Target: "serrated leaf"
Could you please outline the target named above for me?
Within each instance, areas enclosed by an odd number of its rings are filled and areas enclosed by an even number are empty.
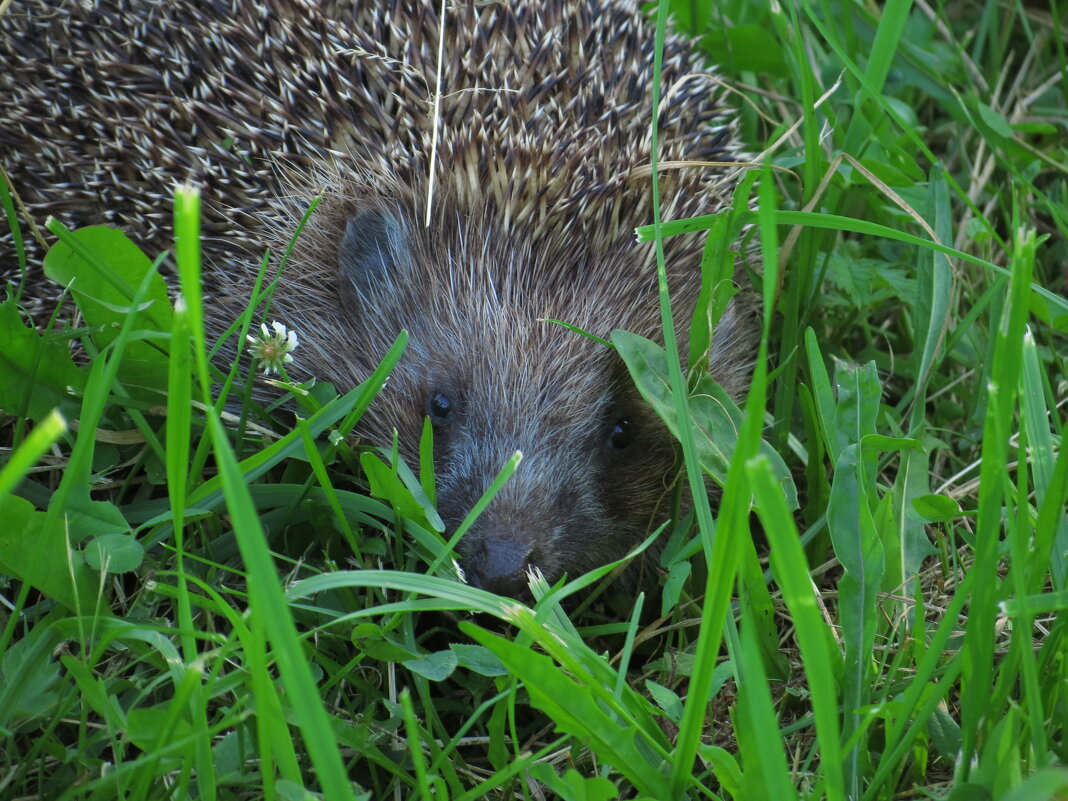
[[[858,258],[849,254],[835,251],[830,254],[827,261],[829,277],[844,290],[855,307],[859,309],[865,308],[872,303],[874,282],[881,270],[887,266],[884,262],[868,258]]]
[[[70,397],[68,386],[79,392],[85,387],[86,376],[74,363],[65,342],[48,341],[32,328],[24,325],[13,297],[0,304],[0,342],[4,343],[0,351],[0,409],[10,414],[22,413],[34,420],[39,420]]]
[[[85,560],[89,566],[98,571],[106,570],[111,573],[123,573],[133,571],[139,567],[144,557],[144,549],[140,542],[132,535],[117,533],[99,535],[86,545],[84,551]]]

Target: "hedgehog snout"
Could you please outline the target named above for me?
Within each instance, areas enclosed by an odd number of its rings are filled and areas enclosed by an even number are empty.
[[[481,539],[473,553],[463,560],[468,582],[472,585],[500,595],[521,598],[528,593],[527,572],[537,565],[538,552],[537,547],[516,537],[487,536]]]
[[[597,535],[608,529],[595,497],[596,486],[556,464],[547,470],[544,458],[531,456],[509,480],[458,543],[456,553],[467,580],[473,586],[526,602],[531,600],[527,574],[536,569],[551,584],[567,573],[598,565],[601,555]],[[463,519],[469,504],[456,497],[443,496],[445,510],[442,514],[447,526]],[[479,487],[482,482],[468,481],[468,486]]]

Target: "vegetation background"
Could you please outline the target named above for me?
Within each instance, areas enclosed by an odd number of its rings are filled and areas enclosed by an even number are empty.
[[[620,334],[615,341],[641,387],[672,386],[656,405],[680,434],[691,478],[710,471],[725,485],[715,516],[704,502],[666,531],[659,595],[613,596],[610,567],[561,588],[537,587],[534,610],[456,583],[434,507],[430,464],[390,467],[389,449],[352,454],[343,439],[382,382],[403,341],[367,384],[342,397],[304,396],[303,420],[249,403],[232,419],[212,387],[200,319],[196,193],[177,197],[175,258],[187,302],[172,309],[154,263],[117,232],[48,227],[58,240],[44,268],[60,281],[78,269],[83,327],[28,328],[13,284],[0,313],[0,735],[0,798],[94,799],[407,798],[1060,799],[1068,798],[1067,458],[1061,446],[1068,381],[1068,186],[1065,13],[1056,3],[799,2],[675,2],[649,12],[687,32],[717,68],[739,109],[739,140],[753,157],[729,209],[715,218],[659,226],[663,236],[694,226],[710,229],[705,268],[714,310],[731,278],[764,294],[765,327],[752,392],[742,410],[711,411],[715,389],[648,344]],[[17,243],[25,227],[6,183],[0,195]],[[236,368],[213,384],[227,393],[245,379]],[[93,357],[85,367],[70,359],[72,339]],[[589,585],[579,605],[560,600]]]

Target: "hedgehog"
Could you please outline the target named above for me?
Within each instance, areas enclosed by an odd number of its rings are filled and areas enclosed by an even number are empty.
[[[621,558],[669,515],[678,462],[673,438],[637,393],[618,354],[554,320],[603,338],[619,328],[662,342],[654,250],[634,242],[634,228],[651,221],[649,127],[655,27],[634,2],[614,0],[475,2],[448,4],[403,0],[270,0],[258,4],[229,0],[27,0],[11,6],[1,21],[5,107],[0,132],[10,180],[33,216],[53,215],[70,225],[107,222],[125,229],[149,249],[166,247],[174,181],[191,180],[203,187],[210,327],[223,332],[246,304],[264,246],[280,251],[313,198],[322,197],[280,278],[270,314],[298,332],[302,344],[291,375],[316,378],[346,390],[365,380],[402,329],[411,335],[406,352],[359,426],[365,441],[388,444],[396,431],[401,458],[416,460],[424,421],[432,422],[439,514],[454,531],[515,450],[525,455],[515,473],[460,541],[457,553],[469,583],[502,594],[521,595],[535,567],[551,582]],[[669,32],[664,45],[659,138],[663,219],[715,212],[736,178],[697,163],[736,159],[731,111],[724,106],[716,77],[698,63],[686,42]],[[751,304],[735,298],[719,324],[707,362],[712,376],[735,398],[745,390],[755,346]],[[690,319],[701,287],[701,239],[685,235],[664,241],[672,299],[679,319]]]

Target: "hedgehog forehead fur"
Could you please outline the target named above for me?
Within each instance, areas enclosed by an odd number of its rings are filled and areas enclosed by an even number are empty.
[[[404,456],[414,458],[425,416],[435,421],[435,460],[442,517],[457,526],[513,450],[524,450],[525,462],[460,544],[461,557],[482,586],[514,593],[525,568],[535,564],[552,579],[620,556],[666,515],[663,502],[676,457],[670,436],[641,401],[611,349],[547,320],[557,318],[603,338],[617,327],[662,340],[652,248],[633,243],[633,228],[651,221],[649,178],[653,26],[632,1],[594,0],[452,3],[442,23],[437,2],[338,0],[173,0],[25,0],[3,17],[0,140],[11,159],[4,164],[32,214],[54,214],[68,224],[114,222],[157,251],[167,246],[173,182],[191,179],[203,186],[210,327],[220,333],[245,308],[264,245],[281,254],[313,198],[322,198],[284,269],[270,313],[300,332],[296,377],[315,376],[345,390],[367,377],[402,328],[411,332],[405,356],[360,425],[371,442],[387,442],[396,427]],[[694,62],[686,44],[669,34],[665,43],[658,138],[664,219],[716,211],[735,179],[685,162],[731,159],[731,130],[715,78]],[[736,396],[746,384],[753,336],[744,304],[734,303],[719,326],[710,364],[714,376]],[[690,316],[700,289],[700,239],[682,236],[665,241],[672,298],[681,321]],[[438,45],[445,52],[438,93]]]

